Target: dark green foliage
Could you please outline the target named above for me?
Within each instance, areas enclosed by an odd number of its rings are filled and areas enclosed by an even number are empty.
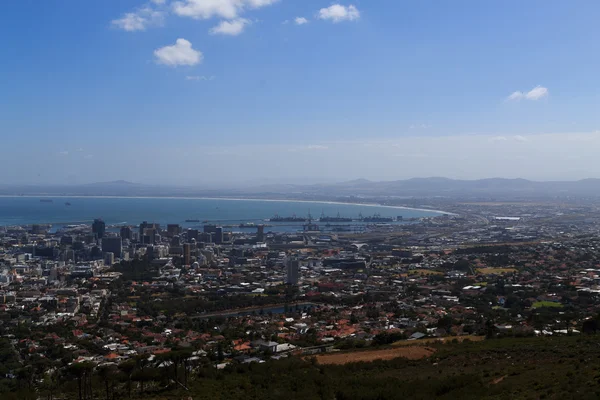
[[[192,349],[174,347],[172,351],[158,356],[152,361],[140,356],[116,366],[83,363],[60,367],[55,374],[39,380],[49,365],[60,365],[60,361],[33,359],[24,365],[9,340],[0,339],[0,399],[76,399],[184,399],[190,397],[194,399],[382,399],[482,399],[529,398],[536,399],[595,398],[600,391],[600,337],[593,335],[539,338],[509,338],[449,344],[427,343],[436,350],[431,357],[419,360],[395,359],[387,361],[362,362],[344,365],[322,365],[313,357],[304,359],[297,357],[257,364],[238,364],[233,362],[223,370],[216,370],[213,362],[224,357],[223,350],[216,349],[216,360],[191,360]],[[393,334],[385,333],[376,336],[377,344],[385,344],[397,338]]]

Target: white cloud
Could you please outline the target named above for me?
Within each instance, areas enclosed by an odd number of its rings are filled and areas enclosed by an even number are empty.
[[[514,135],[514,139],[517,141],[522,142],[527,142],[530,140],[526,137],[521,135],[517,135],[515,137]]]
[[[145,6],[137,10],[137,11],[124,14],[121,18],[111,21],[111,24],[115,27],[130,32],[146,30],[149,27],[158,26],[163,25],[165,13],[162,11],[157,10],[149,6]]]
[[[294,23],[297,25],[303,25],[308,23],[309,22],[308,19],[307,19],[303,17],[297,17],[294,19]]]
[[[540,86],[538,86],[533,89],[527,93],[525,94],[525,98],[531,100],[538,100],[540,99],[548,96],[549,92],[547,88]]]
[[[174,2],[172,7],[174,14],[184,17],[188,17],[196,19],[209,19],[215,17],[227,19],[235,19],[244,12],[244,10],[249,8],[254,9],[268,6],[277,2],[279,0],[183,0]]]
[[[208,76],[210,77],[204,76],[186,76],[185,79],[189,81],[211,81],[215,79],[215,76]]]
[[[497,137],[493,137],[489,140],[493,142],[503,141],[507,141],[508,139],[504,136],[495,136]]]
[[[524,93],[520,91],[516,91],[507,97],[507,100],[514,101],[522,99],[524,97]]]
[[[548,96],[550,91],[545,87],[537,86],[528,92],[516,91],[507,97],[507,101],[518,101],[522,99],[533,100],[538,100]]]
[[[358,9],[353,5],[345,6],[338,4],[334,4],[327,8],[321,8],[318,14],[318,18],[325,20],[329,20],[335,23],[346,21],[352,21],[360,19],[360,13]]]
[[[185,39],[179,38],[174,45],[162,47],[155,50],[154,53],[157,63],[173,67],[182,66],[192,66],[201,63],[203,59],[203,53],[192,48],[192,43]]]
[[[230,21],[222,21],[216,26],[210,29],[209,34],[214,35],[220,34],[225,35],[236,36],[242,33],[247,25],[252,23],[247,19],[242,18],[238,18]]]
[[[162,5],[166,3],[166,0],[151,0],[152,2],[153,3],[158,5]]]

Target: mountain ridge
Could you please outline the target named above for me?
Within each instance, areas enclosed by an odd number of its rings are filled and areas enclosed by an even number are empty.
[[[83,184],[53,185],[0,185],[0,195],[71,195],[94,196],[172,196],[179,197],[202,196],[215,196],[230,197],[253,196],[262,198],[286,196],[290,198],[355,196],[368,197],[430,197],[434,196],[451,197],[474,197],[497,196],[531,197],[548,196],[600,196],[600,179],[588,178],[575,181],[536,181],[519,178],[490,178],[470,180],[464,180],[438,177],[385,181],[373,181],[365,179],[358,179],[329,184],[269,184],[246,187],[231,187],[227,189],[216,189],[200,185],[192,186],[158,185],[150,185],[121,180]]]

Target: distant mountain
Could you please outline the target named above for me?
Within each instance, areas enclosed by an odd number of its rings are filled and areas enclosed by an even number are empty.
[[[457,180],[440,177],[416,178],[404,180],[375,182],[367,180],[356,180],[330,185],[289,185],[277,188],[284,192],[299,192],[309,195],[352,196],[400,196],[405,197],[424,196],[468,197],[489,196],[523,197],[582,196],[600,196],[600,179],[588,179],[577,181],[554,181],[542,182],[519,179],[492,178],[476,180]],[[261,187],[257,187],[254,191],[260,191]]]
[[[224,189],[213,189],[198,187],[147,185],[122,180],[78,185],[0,185],[0,195],[30,195],[49,196],[53,195],[78,196],[160,196],[191,197],[196,196],[273,198],[318,199],[356,196],[361,197],[430,197],[438,196],[456,198],[522,198],[545,197],[600,197],[600,179],[587,179],[576,181],[554,181],[542,182],[519,179],[492,178],[476,180],[457,180],[440,177],[403,179],[402,180],[377,182],[364,179],[360,179],[332,184],[299,185],[289,184],[273,184],[251,187]]]
[[[117,181],[103,182],[99,182],[86,184],[84,185],[91,186],[98,186],[125,185],[130,186],[137,185],[141,185],[136,183],[135,183],[124,180],[115,180]]]

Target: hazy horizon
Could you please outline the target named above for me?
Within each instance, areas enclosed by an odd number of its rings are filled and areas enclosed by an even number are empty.
[[[101,181],[56,183],[10,183],[0,182],[0,186],[16,187],[21,186],[39,187],[68,186],[105,185],[138,185],[162,187],[195,188],[202,185],[202,189],[237,189],[250,188],[264,186],[295,185],[299,186],[324,185],[332,185],[350,183],[360,183],[360,181],[380,183],[415,180],[428,180],[445,179],[457,181],[502,180],[524,180],[532,182],[544,183],[561,182],[576,182],[588,180],[600,180],[600,177],[591,177],[576,179],[554,180],[555,179],[543,180],[528,179],[519,177],[510,177],[492,176],[483,178],[467,179],[450,178],[445,176],[416,176],[408,178],[384,180],[370,179],[360,177],[351,179],[328,180],[328,181],[308,178],[304,179],[297,179],[293,181],[279,181],[270,179],[234,182],[229,181],[225,182],[219,182],[209,181],[192,184],[157,183],[137,181],[131,181],[123,179],[116,179]]]

